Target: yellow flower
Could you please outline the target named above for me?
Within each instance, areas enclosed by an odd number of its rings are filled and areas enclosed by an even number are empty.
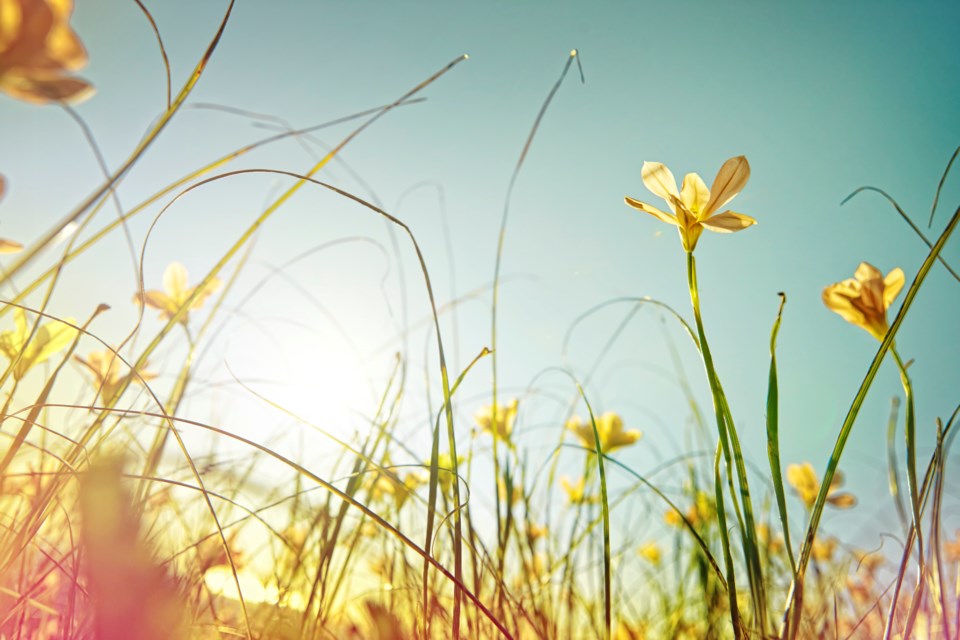
[[[521,501],[523,497],[522,487],[513,484],[510,493],[509,501],[510,507]],[[506,483],[502,477],[497,479],[498,494],[501,501],[505,503],[507,502],[507,488]]]
[[[376,500],[382,499],[384,495],[391,495],[398,510],[403,506],[409,497],[415,493],[417,489],[425,483],[423,475],[418,472],[410,472],[402,479],[392,474],[384,473],[380,474],[371,490],[372,497]]]
[[[475,414],[474,418],[482,432],[496,433],[497,438],[512,447],[511,436],[518,408],[518,399],[513,399],[504,407],[500,405],[487,405]]]
[[[528,540],[531,547],[540,539],[545,537],[548,532],[546,527],[532,522],[528,522],[526,531]]]
[[[92,352],[85,358],[78,356],[74,356],[75,360],[86,367],[93,375],[92,384],[105,401],[112,399],[117,390],[129,381],[137,383],[155,378],[157,374],[147,371],[140,371],[138,377],[124,365],[113,351],[108,349],[100,352]]]
[[[955,563],[960,562],[960,529],[958,529],[955,535],[955,539],[951,541],[946,541],[943,545],[943,549],[946,562]]]
[[[651,205],[629,197],[625,197],[625,202],[632,207],[650,214],[664,222],[678,227],[684,251],[693,252],[703,229],[723,233],[730,233],[742,230],[757,223],[752,217],[728,210],[719,213],[715,212],[734,198],[744,187],[750,176],[750,165],[744,156],[737,156],[726,161],[718,172],[711,188],[707,187],[698,174],[690,173],[685,176],[679,192],[672,172],[663,164],[655,162],[644,162],[641,172],[642,179],[648,190],[667,201],[671,214]]]
[[[585,479],[581,476],[576,484],[573,484],[568,476],[561,476],[560,482],[562,487],[567,495],[568,499],[571,504],[579,504],[592,501],[594,498],[585,496]]]
[[[823,539],[817,538],[815,539],[811,550],[813,558],[823,562],[830,560],[838,544],[837,538],[830,538]]]
[[[822,294],[823,304],[849,322],[864,329],[879,340],[883,340],[888,328],[886,312],[902,289],[905,281],[904,272],[899,268],[894,268],[884,277],[880,271],[868,263],[862,262],[858,267],[853,278],[825,287]]]
[[[53,321],[39,326],[30,340],[32,326],[27,321],[26,315],[23,309],[15,308],[13,312],[15,326],[13,330],[0,333],[0,352],[12,363],[17,362],[12,373],[16,380],[21,379],[30,368],[45,361],[68,345],[76,336],[77,330],[64,322],[74,323],[73,319],[67,318],[65,322]]]
[[[23,249],[23,245],[17,242],[1,238],[0,239],[0,254],[5,254],[16,253]],[[4,176],[0,173],[0,200],[2,200],[6,189],[6,182]]]
[[[641,438],[642,434],[639,430],[624,431],[622,418],[614,412],[607,412],[600,416],[595,417],[596,428],[600,438],[601,452],[608,453],[616,449],[631,445]],[[585,422],[575,415],[565,425],[568,430],[572,431],[586,448],[596,452],[596,441],[592,424],[589,420]]]
[[[449,453],[443,453],[438,454],[438,483],[441,489],[446,494],[450,494],[454,480],[453,465],[453,460]],[[466,461],[463,456],[457,455],[457,468],[461,470]],[[425,463],[428,469],[430,465],[430,460],[427,460]]]
[[[808,461],[802,464],[790,464],[787,468],[787,480],[797,493],[807,508],[811,508],[815,502],[820,489],[820,483],[813,467]],[[843,474],[837,470],[832,478],[827,497],[827,502],[833,506],[843,509],[854,507],[856,503],[856,499],[851,493],[838,491],[843,482]]]
[[[771,538],[771,532],[769,526],[761,523],[756,526],[756,531],[757,539],[767,548],[768,552],[773,554],[778,553],[784,549],[784,542],[783,537],[779,534]]]
[[[154,290],[145,291],[142,296],[138,293],[134,297],[134,302],[138,304],[145,302],[147,306],[160,310],[160,318],[171,319],[177,312],[195,292],[196,287],[188,287],[188,274],[186,268],[178,262],[172,262],[166,269],[163,276],[163,283],[164,291]],[[219,278],[213,278],[202,291],[193,303],[189,309],[199,309],[208,297],[218,289],[221,284]],[[184,324],[188,323],[188,314],[184,314],[180,321]]]
[[[661,561],[661,552],[659,546],[654,542],[649,542],[642,545],[638,548],[638,554],[640,556],[654,565],[659,565]]]
[[[0,0],[0,90],[17,99],[40,104],[53,101],[80,100],[92,94],[93,90],[90,83],[67,74],[83,67],[87,61],[87,54],[83,45],[68,23],[73,9],[73,0]]]

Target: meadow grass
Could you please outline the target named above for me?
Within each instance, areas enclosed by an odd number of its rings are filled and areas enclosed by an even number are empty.
[[[232,1],[188,81],[174,94],[163,39],[147,8],[137,2],[156,35],[167,73],[166,110],[115,171],[100,162],[105,180],[32,242],[0,241],[0,251],[13,254],[3,266],[0,350],[5,357],[0,466],[0,637],[5,638],[620,638],[954,638],[960,636],[960,546],[941,532],[947,455],[960,408],[936,423],[936,445],[929,461],[918,456],[915,395],[909,369],[894,340],[929,272],[938,263],[959,279],[940,253],[960,220],[960,207],[931,242],[891,196],[879,190],[929,249],[910,285],[898,268],[884,275],[865,262],[851,278],[824,290],[826,306],[874,336],[880,344],[842,423],[822,476],[809,464],[783,464],[780,440],[777,338],[787,299],[782,293],[769,338],[765,468],[747,458],[708,338],[710,309],[702,309],[694,254],[701,232],[738,232],[755,222],[747,215],[719,210],[747,184],[749,165],[743,156],[727,160],[710,187],[691,173],[678,190],[670,170],[656,162],[643,165],[644,184],[667,202],[667,212],[628,196],[627,203],[679,229],[692,316],[650,298],[619,298],[584,312],[567,332],[604,307],[628,308],[608,347],[633,315],[648,309],[679,329],[683,345],[664,334],[692,423],[686,454],[642,473],[611,454],[641,440],[614,411],[595,412],[586,382],[567,365],[548,372],[562,377],[569,393],[567,418],[551,430],[552,452],[538,466],[515,436],[530,394],[506,392],[498,379],[498,300],[512,194],[542,122],[566,77],[580,56],[572,50],[535,117],[507,186],[491,287],[443,303],[436,295],[426,259],[412,228],[385,207],[320,178],[339,153],[380,119],[420,101],[422,91],[467,59],[459,56],[385,105],[313,127],[293,130],[278,118],[214,106],[282,129],[190,171],[132,207],[121,207],[115,192],[191,96],[229,23]],[[321,190],[385,221],[414,252],[427,302],[430,359],[439,377],[439,395],[425,402],[430,447],[421,450],[404,440],[400,408],[409,390],[408,352],[400,352],[360,435],[347,437],[316,424],[235,377],[233,382],[336,455],[320,466],[216,423],[186,417],[185,402],[200,384],[205,347],[235,298],[262,226],[301,190]],[[890,506],[902,521],[904,544],[899,559],[825,534],[819,528],[826,507],[853,508],[855,499],[841,490],[840,461],[865,399],[887,355],[897,366],[903,388],[905,457],[895,452],[900,402],[895,398],[887,431]],[[145,248],[164,213],[195,192],[250,175],[270,175],[285,185],[194,283],[178,262],[167,266],[161,287],[144,280]],[[137,324],[119,344],[102,340],[93,328],[104,304],[77,319],[49,314],[48,303],[77,258],[92,252],[157,206],[138,255]],[[69,102],[91,88],[66,72],[76,70],[79,55],[41,38],[20,68],[0,65],[7,92],[24,100],[59,103],[84,130],[95,152],[96,140]],[[469,297],[491,296],[490,341],[462,370],[450,369],[441,317]],[[304,172],[231,167],[252,151],[336,125],[353,127]],[[618,516],[634,507],[661,523],[657,539],[611,535]],[[457,396],[464,379],[490,364],[490,393],[479,402]],[[687,378],[677,353],[690,349],[703,365],[703,380]],[[468,438],[457,407],[478,406]],[[2,0],[29,11],[55,11],[43,2]],[[560,474],[560,456],[577,459],[577,476]],[[694,389],[706,383],[713,411],[700,407]],[[472,495],[479,482],[488,482],[492,506]],[[936,189],[930,223],[952,164],[954,153]],[[903,287],[907,290],[891,322],[886,315]],[[145,313],[159,311],[161,328],[152,330]],[[210,446],[197,450],[196,434],[207,434]],[[97,215],[111,206],[118,210],[112,221]],[[281,267],[246,294],[253,297]],[[46,76],[52,60],[64,75]]]

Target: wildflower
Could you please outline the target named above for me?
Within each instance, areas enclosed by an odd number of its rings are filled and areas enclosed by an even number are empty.
[[[371,489],[371,495],[375,500],[379,500],[385,495],[391,495],[398,510],[402,507],[410,496],[415,493],[417,489],[425,483],[423,475],[416,472],[409,472],[402,480],[395,474],[381,473]]]
[[[202,573],[214,567],[221,566],[229,566],[232,560],[234,566],[239,570],[246,565],[247,558],[246,554],[239,545],[239,529],[235,529],[226,535],[226,546],[220,535],[216,533],[206,537],[196,545],[197,561]]]
[[[548,533],[546,527],[528,521],[526,530],[529,543],[531,547],[540,539],[545,537]]]
[[[820,483],[813,467],[808,461],[802,464],[790,464],[787,468],[787,480],[798,494],[804,504],[809,510],[815,502],[820,490]],[[851,493],[838,491],[843,482],[843,474],[837,470],[832,478],[826,501],[836,508],[845,509],[855,506],[857,500]]]
[[[661,561],[661,552],[659,546],[654,542],[649,542],[642,545],[638,548],[638,555],[654,565],[659,565]]]
[[[664,521],[668,524],[677,528],[682,528],[684,525],[684,516],[692,527],[697,527],[711,520],[715,515],[715,507],[707,493],[703,491],[697,491],[695,496],[694,501],[683,516],[675,509],[670,509],[665,512],[664,517]]]
[[[824,539],[816,538],[811,549],[812,557],[816,560],[823,562],[829,561],[833,555],[838,543],[837,539],[832,537]]]
[[[614,412],[607,412],[600,416],[593,418],[600,438],[600,450],[604,453],[608,453],[616,449],[631,445],[641,438],[642,434],[639,430],[624,431],[622,418]],[[583,422],[579,417],[575,416],[566,423],[566,428],[574,433],[585,447],[596,452],[596,441],[593,426],[590,421]]]
[[[5,254],[16,253],[23,249],[23,245],[17,242],[11,240],[0,238],[0,254]],[[4,176],[0,173],[0,200],[2,200],[6,189],[6,182]]]
[[[856,270],[853,278],[825,287],[822,293],[822,298],[825,305],[849,322],[864,329],[877,339],[882,341],[888,329],[886,312],[902,289],[905,281],[904,272],[899,268],[894,268],[884,277],[880,271],[868,263],[862,261]]]
[[[771,537],[771,534],[769,526],[765,524],[759,524],[756,528],[757,539],[766,547],[769,553],[773,554],[778,553],[784,549],[784,541],[782,536],[778,534],[778,535]]]
[[[703,229],[723,233],[730,233],[742,230],[757,223],[752,217],[728,210],[718,213],[714,213],[734,198],[744,187],[750,176],[749,164],[745,156],[737,156],[726,161],[718,172],[711,188],[707,187],[697,173],[690,173],[685,176],[679,192],[672,172],[663,164],[655,162],[644,162],[641,172],[642,179],[648,190],[665,200],[672,213],[668,213],[648,204],[629,197],[624,198],[627,204],[678,228],[683,248],[689,253],[693,252]]]
[[[125,374],[121,371],[127,368],[114,351],[108,349],[100,352],[92,352],[85,358],[78,356],[74,356],[75,360],[86,367],[93,375],[92,383],[104,400],[109,401],[121,387],[130,382],[143,382],[155,378],[157,374],[147,371],[141,371],[136,376],[132,370]]]
[[[300,525],[290,525],[283,530],[282,537],[291,547],[297,554],[301,553],[305,545],[309,531]]]
[[[31,338],[31,327],[28,323],[23,309],[15,308],[13,312],[15,326],[13,330],[0,333],[0,351],[14,366],[13,375],[16,380],[20,380],[30,368],[45,361],[68,345],[76,336],[78,330],[66,323],[73,323],[73,319],[49,322],[38,327]]]
[[[512,447],[511,437],[518,408],[518,399],[513,399],[505,407],[497,404],[484,406],[474,417],[482,432],[495,434],[498,439],[503,441]]]
[[[54,101],[79,100],[89,96],[94,91],[89,83],[67,73],[81,68],[87,63],[87,53],[82,43],[68,24],[73,7],[73,0],[0,0],[0,90],[17,99],[40,104]]]
[[[954,540],[945,542],[943,546],[944,557],[947,562],[952,563],[960,562],[960,528],[956,532]]]
[[[511,487],[509,499],[509,504],[512,506],[520,502],[523,497],[522,487],[513,484]],[[507,485],[504,479],[501,477],[497,479],[498,493],[501,501],[505,503],[508,502],[507,493]]]
[[[561,476],[560,482],[562,487],[566,493],[570,504],[579,504],[592,501],[593,497],[585,496],[585,479],[581,476],[576,484],[573,484],[568,476]]]
[[[178,262],[173,262],[164,270],[163,281],[164,291],[150,290],[134,295],[134,303],[140,304],[144,303],[150,307],[160,310],[160,317],[170,320],[195,292],[197,287],[188,287],[188,274],[186,268]],[[208,297],[218,289],[221,284],[219,278],[212,278],[191,305],[189,309],[199,309]],[[186,325],[189,315],[185,313],[179,321]]]
[[[438,456],[438,483],[441,489],[445,494],[449,494],[451,490],[454,476],[453,469],[453,460],[449,453],[440,453]],[[464,456],[457,455],[457,466],[458,468],[466,462]],[[429,467],[431,461],[427,460],[425,464]]]

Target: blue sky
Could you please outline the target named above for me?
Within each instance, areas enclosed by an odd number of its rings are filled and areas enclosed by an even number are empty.
[[[621,296],[653,296],[689,315],[682,250],[673,230],[623,205],[624,194],[653,201],[639,180],[643,160],[664,161],[677,175],[697,171],[709,183],[725,158],[745,153],[754,171],[735,208],[758,219],[758,226],[732,236],[704,235],[697,250],[707,331],[746,447],[761,467],[768,340],[780,290],[789,296],[780,341],[783,461],[810,460],[821,470],[845,412],[877,346],[874,340],[821,306],[822,286],[849,277],[862,259],[886,272],[899,265],[911,280],[926,250],[881,197],[865,193],[841,208],[839,201],[862,184],[883,187],[924,225],[940,173],[960,139],[960,47],[954,34],[960,7],[951,2],[667,3],[489,2],[483,3],[239,2],[226,34],[190,102],[211,102],[279,116],[303,127],[390,102],[462,52],[471,57],[424,92],[427,101],[392,112],[350,145],[322,178],[378,201],[413,227],[442,300],[490,284],[498,226],[509,177],[537,111],[573,47],[580,51],[586,82],[570,74],[549,110],[517,184],[505,241],[499,374],[507,395],[525,393],[521,427],[531,448],[544,454],[553,446],[573,388],[563,377],[541,371],[564,364],[562,337],[575,318],[598,303]],[[354,416],[342,398],[366,398],[343,380],[388,374],[403,319],[397,259],[385,224],[367,211],[315,189],[304,190],[265,226],[234,302],[273,266],[333,239],[358,236],[374,239],[331,248],[301,262],[261,294],[218,334],[209,362],[211,381],[230,380],[225,365],[242,377],[296,381],[277,396],[319,420]],[[133,2],[89,0],[77,8],[74,24],[91,53],[84,72],[99,92],[77,110],[91,125],[111,167],[120,163],[164,105],[164,79],[154,38]],[[0,99],[0,168],[11,185],[0,210],[2,235],[29,241],[96,185],[100,174],[75,124],[56,107],[39,108]],[[622,460],[643,470],[680,450],[688,413],[675,383],[659,314],[644,312],[629,326],[587,390],[598,409],[623,412],[629,426],[646,432],[642,444],[621,454]],[[258,176],[234,179],[189,195],[161,220],[145,252],[145,280],[155,287],[167,262],[182,260],[195,275],[205,272],[284,182]],[[960,284],[936,267],[897,340],[915,378],[921,438],[931,442],[934,417],[948,415],[960,399],[955,328]],[[244,118],[189,108],[180,114],[123,185],[119,196],[127,206],[220,153],[267,134]],[[118,235],[78,262],[53,302],[57,312],[83,317],[101,300],[115,307],[104,334],[120,336],[134,318],[129,302],[134,279],[123,239]],[[846,455],[847,483],[864,496],[883,495],[883,438],[890,397],[900,393],[896,371],[888,362],[869,398]],[[170,53],[176,92],[214,32],[225,2],[150,2]],[[489,341],[489,294],[459,307],[456,342],[450,315],[445,318],[444,337],[461,367]],[[594,317],[573,335],[568,362],[582,376],[627,309],[615,307]],[[412,372],[407,428],[414,443],[422,433],[423,366],[431,368],[433,403],[438,397],[434,356],[417,330],[407,346]],[[239,165],[306,171],[314,162],[303,146],[289,142],[270,147]],[[429,311],[410,245],[399,239],[411,325]],[[470,416],[489,393],[489,363],[483,363],[461,391],[460,428],[467,439]],[[706,404],[705,382],[688,343],[668,324],[693,385]],[[960,177],[952,176],[929,236],[935,238],[960,199]],[[884,503],[842,516],[863,529],[893,513]],[[424,182],[442,186],[453,272],[435,186],[419,188],[396,205],[407,189]],[[146,217],[130,229],[138,250],[149,221]],[[331,145],[349,130],[342,125],[319,135]],[[347,328],[354,346],[347,345],[325,313]],[[960,265],[956,239],[943,256]],[[212,404],[238,394],[214,388]],[[236,427],[267,436],[262,422]],[[226,420],[231,409],[223,405],[212,413]]]

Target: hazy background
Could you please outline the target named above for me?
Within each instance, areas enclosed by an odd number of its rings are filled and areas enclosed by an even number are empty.
[[[783,464],[809,460],[822,472],[841,421],[877,347],[876,340],[822,307],[822,286],[851,276],[862,259],[886,272],[899,265],[911,281],[927,250],[879,195],[865,193],[841,208],[839,202],[859,185],[875,185],[889,191],[925,230],[936,182],[960,138],[960,5],[950,2],[726,3],[570,2],[241,2],[190,103],[215,103],[281,117],[300,128],[391,102],[462,52],[469,58],[421,94],[428,101],[392,111],[355,141],[318,177],[380,204],[410,225],[423,248],[439,300],[481,291],[444,318],[443,337],[456,373],[489,342],[490,297],[497,233],[508,181],[537,112],[573,47],[580,51],[586,83],[571,71],[546,115],[515,189],[504,254],[499,349],[502,396],[522,396],[518,438],[531,450],[531,469],[555,446],[574,391],[568,378],[547,368],[567,366],[583,377],[630,307],[621,303],[594,315],[573,334],[565,360],[563,336],[577,316],[612,297],[650,295],[690,316],[682,251],[675,230],[622,204],[624,194],[656,202],[639,181],[643,160],[663,161],[677,176],[698,171],[709,184],[724,159],[745,153],[754,173],[734,207],[760,223],[737,235],[704,234],[697,249],[705,322],[741,436],[754,463],[765,468],[764,412],[769,334],[781,290],[789,297],[779,342]],[[203,373],[185,413],[263,440],[302,430],[233,383],[233,374],[282,405],[340,435],[363,431],[399,350],[406,352],[408,388],[401,431],[421,458],[428,457],[426,387],[435,410],[440,396],[435,347],[422,327],[430,309],[408,239],[392,235],[375,214],[315,187],[307,187],[267,223],[201,364]],[[674,340],[693,386],[708,409],[705,379],[692,347],[672,322],[651,309],[635,316],[586,388],[595,409],[618,411],[645,439],[618,456],[640,472],[682,452],[691,419],[666,348]],[[90,125],[111,168],[123,161],[165,104],[165,81],[154,36],[133,1],[80,0],[73,23],[90,51],[90,66],[82,72],[98,93],[77,109]],[[98,185],[102,177],[76,123],[56,107],[36,108],[0,96],[0,168],[10,186],[0,210],[0,235],[28,242]],[[264,175],[233,178],[189,194],[162,217],[145,250],[146,287],[157,288],[165,265],[179,259],[199,279],[288,180]],[[935,266],[898,338],[899,350],[912,364],[925,461],[937,416],[947,417],[960,400],[956,329],[960,283]],[[272,133],[235,114],[190,108],[181,112],[122,185],[118,195],[126,208],[226,151]],[[842,467],[863,504],[851,513],[828,516],[827,529],[854,527],[875,543],[877,529],[893,529],[892,510],[885,493],[884,440],[890,397],[902,393],[892,361],[885,364],[853,433]],[[135,271],[122,233],[116,233],[69,269],[50,309],[83,318],[101,301],[114,308],[97,326],[106,340],[118,341],[134,323]],[[169,51],[176,94],[215,31],[226,2],[149,1]],[[267,147],[236,166],[308,171],[323,148],[291,140]],[[456,406],[462,443],[468,443],[473,412],[490,399],[488,359],[472,371]],[[366,238],[327,248],[297,262],[241,306],[246,294],[275,267],[325,243],[348,237]],[[935,238],[960,200],[960,176],[950,177],[929,237]],[[311,434],[296,451],[315,463],[337,450]],[[158,206],[129,226],[137,252]],[[341,140],[351,124],[317,133],[327,145]],[[960,265],[956,238],[942,255]],[[581,464],[573,453],[564,462],[575,475]],[[958,495],[957,475],[948,474],[948,493]],[[947,511],[944,526],[951,532],[960,519]],[[145,336],[160,328],[147,311]],[[404,325],[416,328],[406,344],[399,336]],[[109,206],[99,216],[104,223],[117,214]]]

